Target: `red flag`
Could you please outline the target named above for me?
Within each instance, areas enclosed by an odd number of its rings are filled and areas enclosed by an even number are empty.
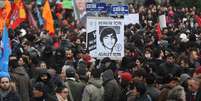
[[[23,1],[19,0],[15,2],[13,6],[13,13],[12,11],[11,17],[10,26],[9,27],[13,29],[14,29],[18,26],[24,21],[26,20],[26,14]]]
[[[200,28],[201,26],[201,17],[200,17],[196,15],[195,18],[195,19],[198,24]]]
[[[160,40],[161,36],[162,38],[162,33],[160,27],[160,23],[157,23],[156,28],[156,35],[158,40]]]

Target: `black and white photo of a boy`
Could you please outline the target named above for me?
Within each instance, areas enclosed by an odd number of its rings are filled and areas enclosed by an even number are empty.
[[[113,49],[116,44],[118,40],[117,35],[115,34],[117,34],[114,28],[112,27],[104,27],[100,32],[100,41],[102,45],[103,46],[105,51],[108,52],[112,53],[113,51]]]

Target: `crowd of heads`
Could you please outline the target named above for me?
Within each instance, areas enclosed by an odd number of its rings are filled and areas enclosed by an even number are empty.
[[[194,17],[201,15],[201,14],[195,7],[189,8],[179,8],[169,5],[147,5],[129,4],[129,13],[139,13],[139,24],[132,24],[126,25],[124,30],[125,56],[120,60],[112,60],[108,57],[100,60],[90,56],[89,52],[85,46],[86,44],[86,27],[79,27],[79,21],[74,20],[73,14],[73,10],[63,9],[60,3],[56,3],[51,6],[56,31],[53,37],[48,34],[41,26],[36,30],[29,26],[27,20],[14,30],[9,30],[9,36],[12,47],[12,53],[9,59],[9,69],[10,77],[0,77],[0,94],[4,94],[3,91],[15,91],[19,94],[15,95],[16,100],[19,96],[22,101],[28,101],[29,98],[34,101],[38,101],[42,98],[51,99],[54,94],[57,98],[68,100],[74,99],[74,101],[87,101],[86,93],[91,87],[90,83],[99,89],[92,89],[94,96],[99,96],[96,101],[131,101],[135,100],[144,101],[172,101],[194,101],[196,100],[188,100],[193,98],[195,93],[197,94],[196,101],[200,101],[201,99],[201,81],[201,61],[200,57],[201,35],[201,28]],[[112,51],[113,46],[108,46],[107,41],[107,37],[114,41],[114,45],[117,42],[116,33],[113,29],[106,27],[100,36],[100,40],[106,48],[110,48]],[[161,28],[160,36],[156,31],[156,27],[159,22],[158,17],[163,14],[166,16],[167,28]],[[37,6],[41,11],[42,5],[37,5],[35,1],[25,5],[30,9],[33,14],[35,19],[37,19],[36,8]],[[23,93],[29,93],[26,98]],[[67,80],[71,80],[77,83],[73,83]],[[93,83],[96,79],[101,80]],[[112,94],[116,94],[113,99]],[[13,87],[15,83],[17,87]],[[100,93],[94,93],[98,91]],[[51,101],[55,100],[47,100]]]

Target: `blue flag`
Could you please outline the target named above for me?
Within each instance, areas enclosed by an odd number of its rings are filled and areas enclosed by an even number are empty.
[[[44,24],[44,23],[39,10],[38,7],[36,9],[37,15],[39,22],[39,24],[40,26]]]
[[[8,73],[9,56],[11,53],[10,42],[9,41],[8,32],[5,24],[4,26],[3,32],[2,35],[1,46],[1,50],[0,65],[0,73],[3,72]]]

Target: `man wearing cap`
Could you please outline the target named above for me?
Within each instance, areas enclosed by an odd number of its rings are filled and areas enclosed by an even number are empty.
[[[0,101],[20,101],[20,99],[17,92],[15,91],[13,86],[15,85],[12,85],[8,76],[4,76],[0,78]]]
[[[82,97],[82,95],[85,85],[84,85],[76,80],[76,70],[72,67],[68,67],[70,68],[67,68],[65,72],[66,72],[66,80],[64,81],[65,87],[66,85],[69,89],[69,93],[70,99],[72,101],[81,101]]]
[[[127,94],[130,82],[132,81],[132,75],[128,72],[122,72],[120,73],[119,74],[120,80],[119,80],[121,88],[121,91],[119,101],[127,101]]]

